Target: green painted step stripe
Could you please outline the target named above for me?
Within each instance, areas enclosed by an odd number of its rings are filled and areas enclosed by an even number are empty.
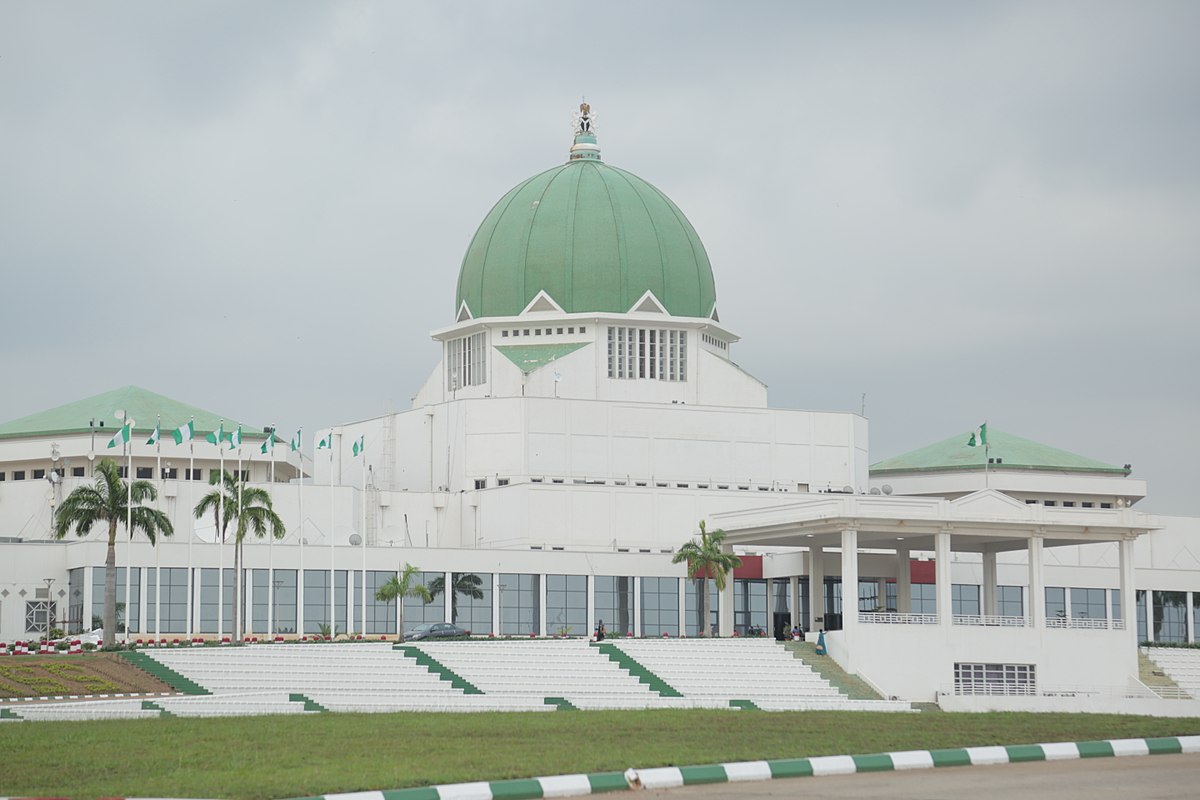
[[[394,644],[392,650],[401,652],[406,656],[413,659],[419,664],[426,667],[428,671],[436,675],[467,694],[484,694],[484,692],[417,647],[404,644]]]
[[[328,713],[328,709],[317,703],[305,695],[300,693],[289,693],[289,702],[300,702],[304,704],[304,711],[309,712]]]
[[[142,710],[153,710],[158,711],[160,717],[175,717],[176,715],[160,706],[158,703],[148,700],[143,700],[141,703]]]
[[[683,697],[682,693],[668,684],[660,677],[646,668],[617,646],[607,642],[600,642],[593,645],[633,676],[663,697]]]
[[[24,718],[7,708],[0,708],[0,719],[22,720]]]
[[[211,692],[146,654],[138,651],[120,651],[119,655],[136,667],[166,683],[178,692],[190,695],[209,695]]]
[[[1200,753],[1200,736],[1173,737],[962,748],[855,755],[847,755],[628,770],[624,773],[614,772],[552,776],[517,780],[453,784],[386,791],[328,795],[295,800],[481,800],[522,800],[546,797],[590,794],[639,788],[660,789],[680,786],[778,778],[996,763],[1110,756]]]
[[[745,710],[750,710],[754,711],[761,710],[753,701],[746,699],[733,699],[729,701],[729,707]]]
[[[578,710],[577,707],[564,697],[544,697],[544,704],[556,706],[557,710],[570,711]]]

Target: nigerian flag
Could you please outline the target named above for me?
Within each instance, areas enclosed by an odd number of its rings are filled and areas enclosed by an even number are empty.
[[[112,448],[120,446],[130,441],[131,431],[131,426],[127,423],[117,432],[107,445],[108,448]]]
[[[352,455],[356,457],[362,454],[365,449],[364,436],[360,436],[359,439],[354,442],[352,448]]]
[[[980,446],[985,446],[988,444],[987,435],[987,423],[985,422],[971,432],[967,445],[971,447]]]
[[[317,446],[317,450],[324,449],[332,449],[332,431],[324,437],[321,438]]]
[[[189,422],[173,431],[172,435],[176,444],[179,445],[186,441],[191,441],[194,437],[194,420]]]
[[[295,451],[299,450],[301,446],[301,440],[302,428],[297,430],[297,431],[290,441],[290,450]]]
[[[274,433],[272,432],[267,434],[267,437],[260,449],[261,454],[266,454],[272,451],[275,440]]]
[[[161,422],[158,421],[155,428],[146,442],[147,445],[157,445],[161,436]]]
[[[226,438],[223,429],[223,419],[219,424],[218,429],[206,435],[206,440],[210,443],[216,445],[220,445],[218,444]]]
[[[242,440],[242,435],[241,426],[239,425],[235,432],[230,435],[229,440],[230,444],[229,446],[231,450],[240,447]]]

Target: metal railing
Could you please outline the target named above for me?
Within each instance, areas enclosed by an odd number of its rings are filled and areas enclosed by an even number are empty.
[[[1190,699],[1189,695],[1176,687],[1151,687],[1148,693],[1140,686],[1133,688],[1113,686],[1065,685],[1051,685],[1039,686],[1034,683],[1024,682],[1007,683],[1000,681],[966,681],[941,690],[940,694],[963,696],[1055,697],[1122,699],[1126,698],[1147,699],[1156,696],[1166,699]],[[1159,694],[1158,688],[1164,689],[1167,693]]]
[[[1046,628],[1053,628],[1084,629],[1108,629],[1109,625],[1107,619],[1097,618],[1078,618],[1052,617],[1046,619]]]
[[[860,623],[885,624],[937,625],[940,617],[936,614],[899,613],[895,612],[860,612],[858,618]]]
[[[985,615],[975,615],[955,614],[953,618],[953,625],[970,626],[1001,627],[1028,627],[1028,621],[1025,616]]]

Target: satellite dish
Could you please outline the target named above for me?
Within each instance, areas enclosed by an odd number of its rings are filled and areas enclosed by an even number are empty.
[[[854,493],[853,487],[849,485],[845,485],[842,490],[843,493],[850,494]]]
[[[892,486],[888,484],[884,484],[881,488],[884,495],[890,495],[894,492]]]
[[[349,536],[349,544],[354,546],[358,546],[362,543],[362,539],[360,535],[356,533],[354,533]]]
[[[877,487],[873,487],[869,490],[869,494],[874,495],[881,495],[881,490]]]

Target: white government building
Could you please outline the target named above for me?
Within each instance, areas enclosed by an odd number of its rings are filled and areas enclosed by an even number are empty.
[[[244,426],[240,452],[205,442],[206,433],[240,423],[131,386],[0,425],[0,641],[34,638],[53,624],[85,631],[102,617],[106,531],[57,542],[52,535],[54,510],[73,489],[90,481],[96,460],[122,451],[105,447],[125,417],[133,420],[133,475],[155,481],[176,534],[155,546],[119,533],[117,598],[132,639],[229,636],[233,628],[232,547],[217,545],[213,523],[191,513],[221,462],[269,490],[288,531],[282,541],[249,540],[245,548],[245,635],[341,633],[395,634],[396,607],[374,601],[374,590],[408,562],[438,591],[432,604],[406,601],[405,626],[452,619],[477,635],[588,635],[601,618],[611,635],[694,637],[700,629],[699,587],[671,557],[703,521],[724,531],[744,563],[714,607],[712,623],[723,637],[789,628],[824,629],[831,656],[888,695],[913,700],[971,694],[982,685],[1023,694],[1061,686],[1108,687],[1119,693],[1136,680],[1138,641],[1193,642],[1200,609],[1200,562],[1194,554],[1200,519],[1152,516],[1137,510],[1147,491],[1129,471],[992,430],[987,448],[967,446],[968,433],[871,466],[866,419],[854,413],[771,409],[765,385],[730,360],[738,338],[720,318],[712,269],[699,236],[674,202],[645,180],[602,162],[589,110],[581,107],[568,160],[515,186],[489,211],[469,245],[460,270],[452,324],[433,332],[443,355],[407,411],[335,426],[304,438],[333,444],[298,459],[282,430],[270,455],[261,454],[264,428]],[[194,419],[196,440],[177,446],[168,432]],[[858,603],[842,603],[846,583],[858,585]],[[164,433],[159,446],[144,443],[157,423]]]

